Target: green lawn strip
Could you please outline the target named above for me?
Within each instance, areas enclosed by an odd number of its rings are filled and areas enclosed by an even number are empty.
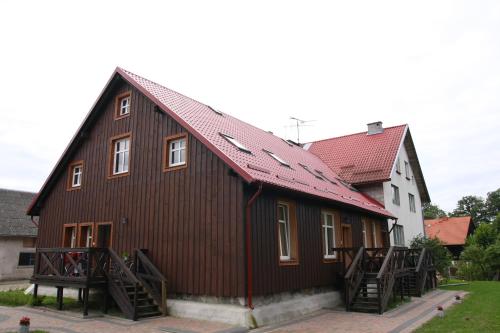
[[[490,281],[472,281],[468,285],[450,286],[442,286],[441,289],[446,290],[461,290],[469,292],[462,304],[456,305],[446,310],[444,318],[434,318],[415,331],[419,333],[430,332],[500,332],[500,282]],[[448,283],[456,283],[464,281],[448,281]]]

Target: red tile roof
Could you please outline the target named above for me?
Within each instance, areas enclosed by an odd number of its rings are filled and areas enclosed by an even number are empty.
[[[369,135],[365,132],[318,141],[311,143],[307,149],[321,159],[334,171],[341,177],[351,184],[361,184],[389,180],[396,157],[404,135],[408,125],[401,125],[387,128],[381,133]]]
[[[208,106],[137,75],[123,69],[117,68],[108,83],[117,75],[119,75],[158,105],[159,108],[169,115],[238,173],[246,182],[261,182],[282,188],[296,191],[356,207],[382,216],[393,217],[391,213],[387,211],[376,201],[344,184],[338,180],[338,176],[316,156],[298,146],[289,143],[274,135],[235,118],[225,113],[221,115]],[[237,140],[249,149],[251,153],[242,151],[220,135],[229,135]],[[291,166],[284,166],[270,156],[268,152],[272,152]],[[57,165],[39,193],[39,197],[56,172]],[[28,213],[36,212],[38,196],[29,208]],[[80,128],[83,128],[93,109]],[[323,176],[317,175],[315,170],[320,171]],[[66,150],[72,149],[73,141]],[[309,171],[300,165],[305,165]]]
[[[138,89],[153,100],[165,111],[225,161],[248,182],[258,181],[284,188],[302,192],[354,206],[380,214],[388,216],[393,216],[379,204],[362,194],[351,189],[337,180],[338,176],[327,167],[319,158],[297,146],[288,143],[274,135],[226,114],[219,115],[210,107],[144,78],[122,69],[118,68],[117,72]],[[250,153],[242,152],[219,134],[226,134],[236,139],[252,152]],[[308,167],[314,173],[316,169],[323,173],[325,179],[336,181],[335,184],[314,175],[303,167],[299,163]],[[290,167],[283,166],[269,155],[266,151],[272,152],[289,164]]]
[[[427,237],[432,238],[437,238],[441,240],[444,244],[449,245],[463,245],[465,244],[471,222],[471,216],[465,216],[463,217],[445,217],[438,219],[430,219],[424,221],[425,225],[425,230]]]

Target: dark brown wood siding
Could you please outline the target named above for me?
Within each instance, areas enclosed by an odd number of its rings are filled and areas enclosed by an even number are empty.
[[[361,219],[363,215],[359,212],[349,210],[343,207],[338,207],[319,201],[270,190],[264,190],[255,202],[251,210],[253,262],[254,282],[254,295],[263,295],[319,287],[330,287],[336,285],[337,274],[342,266],[337,262],[324,262],[323,257],[321,214],[322,209],[332,209],[340,212],[341,224],[351,224],[352,228],[353,247],[362,246],[362,232]],[[277,206],[278,200],[290,200],[294,202],[296,207],[299,261],[298,265],[283,266],[279,264],[279,259],[277,217]],[[387,230],[387,221],[383,219],[372,218],[382,225],[382,230]],[[254,193],[255,189],[247,189],[245,193],[247,198]],[[387,239],[384,245],[388,246]]]
[[[154,110],[155,106],[151,101],[136,90],[122,82],[116,86],[93,124],[87,138],[76,151],[70,160],[84,160],[84,168],[81,190],[67,191],[67,172],[61,175],[45,200],[40,213],[39,247],[62,247],[63,223],[113,222],[113,247],[119,254],[125,251],[130,253],[137,248],[148,249],[153,261],[169,280],[169,293],[225,296],[243,296],[245,291],[243,224],[243,183],[222,161],[191,135],[188,136],[189,148],[188,168],[166,172],[162,172],[163,137],[187,132],[170,117]],[[131,131],[130,166],[130,175],[108,180],[109,138]],[[114,96],[129,90],[131,90],[131,116],[114,121]]]

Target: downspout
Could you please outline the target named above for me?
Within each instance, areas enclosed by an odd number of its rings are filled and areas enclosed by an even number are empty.
[[[252,295],[253,291],[253,275],[252,268],[253,264],[252,260],[251,233],[251,208],[253,204],[262,191],[262,181],[259,185],[258,189],[248,201],[246,207],[246,244],[247,266],[247,306],[251,309],[253,309]]]
[[[31,222],[38,228],[39,227],[38,222],[37,223],[34,219],[34,216],[31,216]]]

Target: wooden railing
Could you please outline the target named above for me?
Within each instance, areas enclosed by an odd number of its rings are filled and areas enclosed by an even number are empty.
[[[108,259],[108,249],[104,248],[36,248],[35,263],[33,278],[37,280],[60,282],[78,284],[86,284],[102,282],[106,281],[105,264]]]
[[[143,286],[155,301],[160,308],[163,315],[167,315],[167,306],[166,302],[167,296],[167,280],[163,275],[150,260],[143,250],[137,250],[136,252],[135,261],[136,277],[141,281]]]
[[[365,270],[364,267],[364,257],[365,251],[364,247],[360,247],[351,263],[349,268],[345,276],[345,302],[347,311],[349,311],[352,302],[361,283],[362,282]]]
[[[392,295],[394,284],[398,275],[405,271],[405,254],[407,249],[391,246],[388,251],[385,257],[381,267],[377,275],[378,310],[381,315],[384,312],[387,306],[390,296]]]
[[[419,297],[423,294],[429,277],[429,273],[435,269],[434,266],[433,257],[431,251],[425,248],[423,248],[420,255],[415,271],[416,277],[416,290]]]
[[[125,263],[122,258],[117,255],[112,249],[109,249],[109,268],[106,273],[108,278],[108,288],[118,306],[126,316],[134,320],[137,320],[138,291],[140,286],[140,282]],[[130,293],[132,293],[132,300],[131,297]]]

